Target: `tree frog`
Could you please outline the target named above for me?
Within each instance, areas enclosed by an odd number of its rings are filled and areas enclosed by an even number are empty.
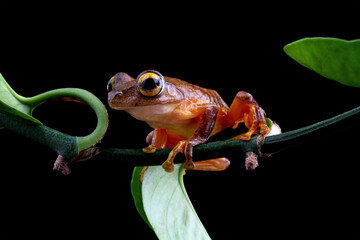
[[[192,163],[192,148],[207,141],[209,137],[229,127],[236,129],[239,123],[244,123],[249,131],[234,138],[246,141],[250,140],[252,135],[259,133],[265,135],[270,131],[265,121],[265,113],[249,92],[239,91],[229,108],[216,91],[200,87],[175,78],[164,76],[156,70],[146,70],[139,74],[136,79],[123,72],[116,73],[109,81],[107,86],[108,94],[108,102],[110,107],[117,110],[124,110],[137,119],[148,123],[154,130],[149,133],[146,139],[148,146],[142,151],[150,153],[158,149],[173,148],[163,166],[164,170],[171,173],[174,169],[174,158],[180,152],[184,154],[186,160],[184,164],[184,169],[207,170],[222,170],[228,166],[230,162],[225,158],[215,159]]]

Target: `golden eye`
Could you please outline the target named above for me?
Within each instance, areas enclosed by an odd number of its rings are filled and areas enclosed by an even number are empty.
[[[139,74],[137,78],[137,88],[138,90],[143,96],[148,97],[154,97],[161,94],[163,92],[165,85],[165,81],[163,77],[159,72],[152,70],[148,70]]]
[[[113,90],[114,80],[114,75],[109,81],[107,85],[107,92],[109,92]]]

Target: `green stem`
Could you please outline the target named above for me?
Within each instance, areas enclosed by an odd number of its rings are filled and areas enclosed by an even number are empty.
[[[77,156],[78,152],[76,141],[75,137],[65,134],[41,124],[37,124],[33,122],[15,115],[0,111],[0,125],[14,132],[38,142],[43,144],[53,149],[59,154],[63,156],[67,159],[72,159]]]
[[[108,117],[106,109],[99,99],[89,92],[81,89],[67,88],[53,90],[30,98],[23,97],[15,93],[8,84],[4,81],[12,94],[19,101],[28,106],[31,111],[45,101],[53,98],[66,97],[77,98],[87,103],[95,112],[98,120],[96,128],[92,133],[87,136],[79,137],[73,137],[42,125],[27,120],[12,114],[0,111],[0,126],[3,126],[20,134],[27,136],[52,148],[62,155],[66,158],[71,159],[78,153],[96,144],[103,136],[107,130],[108,122]],[[253,137],[250,141],[232,140],[225,140],[210,142],[194,147],[193,155],[194,161],[223,157],[233,158],[234,157],[239,157],[239,153],[253,152],[257,154],[261,154],[259,150],[263,153],[274,153],[314,138],[325,134],[331,132],[334,127],[338,128],[337,123],[343,122],[347,123],[348,120],[355,119],[360,116],[360,106],[349,111],[324,121],[319,122],[309,126],[277,135],[267,137],[264,142],[258,135]],[[92,148],[92,153],[99,153],[95,158],[110,159],[117,159],[128,160],[130,164],[137,165],[159,165],[166,159],[171,149],[160,149],[152,154],[144,154],[141,149],[118,149],[97,147]]]
[[[346,120],[356,120],[360,115],[360,106],[349,111],[334,117],[305,127],[277,135],[267,137],[260,147],[258,142],[259,135],[252,137],[251,141],[233,140],[226,140],[206,143],[194,147],[193,154],[194,161],[197,161],[222,157],[227,157],[231,159],[238,158],[240,153],[253,152],[260,154],[259,149],[260,148],[262,153],[274,153],[290,147],[295,146],[303,142],[319,137],[319,134],[324,131],[328,133],[338,128],[337,123],[343,122]],[[120,149],[99,147],[100,153],[95,158],[99,159],[118,160],[127,161],[129,164],[137,166],[146,165],[160,165],[167,157],[171,149],[160,149],[152,154],[143,153],[141,149]],[[177,161],[184,161],[183,156],[182,159],[178,159]]]
[[[323,137],[328,134],[335,131],[344,126],[338,126],[342,123],[346,123],[345,126],[346,128],[352,124],[358,124],[360,115],[360,106],[351,110],[328,119],[305,127],[299,129],[268,137],[265,141],[262,147],[262,152],[269,152],[274,153],[299,144],[319,137]]]
[[[0,114],[2,125],[9,129],[49,146],[65,157],[74,157],[74,153],[78,153],[96,144],[104,135],[107,129],[108,123],[108,115],[105,107],[100,100],[91,93],[83,89],[71,88],[66,88],[58,89],[46,92],[33,97],[24,97],[16,93],[2,77],[0,84],[4,84],[13,97],[15,97],[26,110],[26,114],[30,116],[21,118],[14,116],[13,111],[11,106],[3,106],[3,109],[8,110],[7,113]],[[90,134],[86,136],[73,137],[42,125],[38,120],[32,118],[31,116],[34,109],[41,104],[50,99],[68,97],[78,99],[88,104],[94,111],[97,117],[97,125],[94,131]],[[24,118],[29,119],[38,124],[31,124],[31,122],[27,122]],[[59,141],[58,145],[55,141]],[[18,113],[14,115],[20,115]]]
[[[197,161],[222,157],[234,157],[234,155],[238,156],[240,151],[244,153],[250,151],[257,152],[257,137],[253,137],[251,141],[246,142],[241,140],[226,140],[207,143],[196,146],[193,151],[193,157],[194,161]],[[118,160],[124,161],[128,162],[128,164],[136,166],[153,165],[161,165],[166,159],[171,150],[172,149],[159,149],[155,151],[157,152],[151,154],[145,153],[140,149],[120,149],[116,148],[96,147],[100,153],[94,157],[95,159]],[[176,158],[178,162],[182,162],[185,160],[182,154],[178,154]]]
[[[79,99],[83,101],[89,105],[94,111],[97,117],[97,125],[94,131],[90,134],[86,136],[81,136],[76,138],[78,148],[78,152],[83,150],[96,144],[104,135],[107,129],[108,123],[108,117],[106,109],[104,105],[91,93],[85,90],[76,88],[63,88],[46,92],[33,97],[23,97],[18,95],[14,95],[18,100],[30,106],[34,109],[35,108],[44,102],[50,99],[64,97],[69,97]]]

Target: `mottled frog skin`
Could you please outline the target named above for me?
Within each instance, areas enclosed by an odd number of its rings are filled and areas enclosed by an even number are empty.
[[[212,171],[223,170],[230,164],[226,158],[215,159],[199,162],[195,165],[192,160],[192,150],[194,146],[206,142],[210,136],[230,127],[236,128],[239,123],[244,123],[249,131],[234,138],[249,141],[252,135],[260,133],[266,135],[269,131],[265,121],[265,113],[255,100],[250,93],[239,91],[229,108],[216,91],[200,87],[175,78],[167,77],[154,70],[148,70],[143,72],[135,79],[122,72],[118,73],[111,78],[108,84],[108,101],[111,108],[126,111],[136,119],[147,122],[154,130],[150,132],[146,140],[149,145],[144,151],[153,153],[156,149],[173,148],[163,166],[166,171],[172,172],[174,168],[174,158],[180,152],[184,154],[186,159],[184,165],[185,169],[207,170]]]

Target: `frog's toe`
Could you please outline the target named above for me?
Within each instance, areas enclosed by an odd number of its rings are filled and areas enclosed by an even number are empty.
[[[173,161],[170,161],[166,160],[162,165],[163,169],[167,172],[170,173],[174,171],[174,165]]]
[[[195,163],[194,165],[193,161],[185,161],[185,163],[183,165],[184,169],[189,170],[193,170],[195,167]]]
[[[144,175],[148,168],[148,166],[145,166],[142,170],[140,174],[140,183],[144,182],[143,181]]]
[[[261,124],[260,127],[260,133],[264,135],[266,135],[270,132],[270,128],[266,125],[266,122],[265,124]]]
[[[154,146],[150,145],[149,146],[142,149],[143,152],[146,153],[153,153],[157,150],[156,149]]]
[[[239,135],[231,139],[235,140],[240,139],[244,141],[249,141],[251,138],[252,134],[250,133],[246,133]]]

